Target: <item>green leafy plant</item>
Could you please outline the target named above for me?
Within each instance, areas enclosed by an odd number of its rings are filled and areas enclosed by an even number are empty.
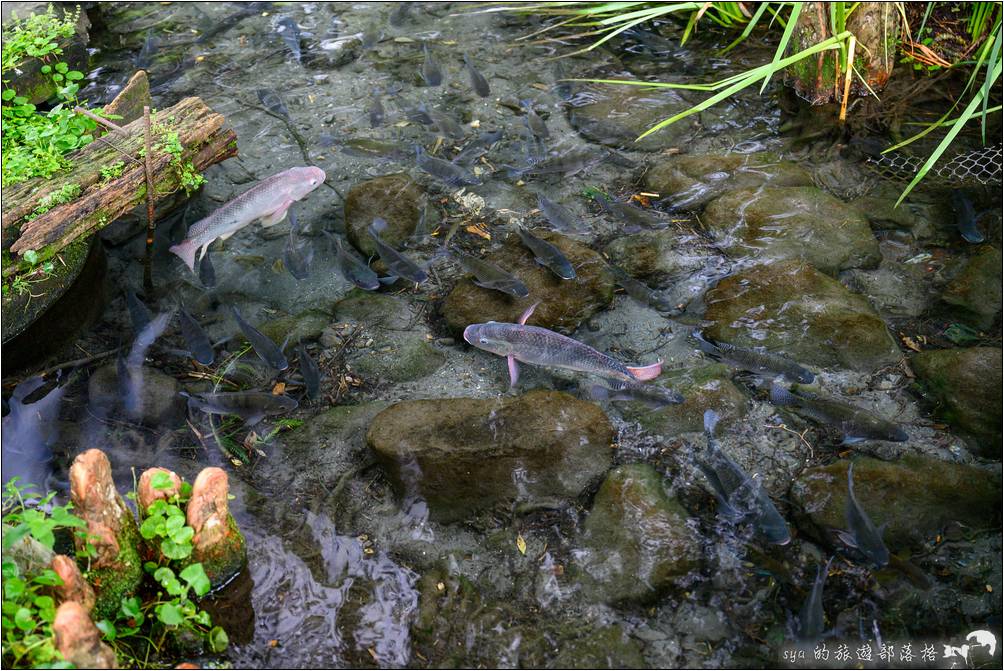
[[[161,131],[162,140],[153,148],[171,155],[171,165],[177,176],[182,187],[188,195],[205,183],[205,179],[195,168],[191,161],[185,161],[183,157],[184,148],[176,131]]]
[[[101,180],[107,182],[116,179],[122,175],[125,165],[124,161],[118,161],[100,169]]]
[[[81,192],[81,185],[71,182],[63,185],[57,190],[51,193],[41,200],[38,206],[25,219],[31,220],[59,205],[65,204],[70,202],[79,196]],[[30,263],[34,263],[27,258],[24,259]]]

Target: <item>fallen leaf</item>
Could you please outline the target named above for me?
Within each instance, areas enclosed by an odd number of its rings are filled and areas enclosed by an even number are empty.
[[[516,540],[516,546],[518,550],[522,555],[526,555],[526,548],[527,550],[526,542],[520,533],[518,534]]]
[[[280,381],[275,384],[272,390],[273,395],[279,395],[284,393],[286,387],[285,383]]]
[[[902,336],[901,339],[905,346],[911,350],[917,352],[921,352],[922,348],[909,336]]]
[[[473,225],[465,226],[465,231],[469,233],[477,235],[487,240],[491,239],[490,233],[483,229],[477,226]]]

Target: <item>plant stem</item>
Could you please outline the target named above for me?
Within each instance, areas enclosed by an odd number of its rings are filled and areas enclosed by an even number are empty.
[[[79,106],[74,107],[74,111],[90,118],[101,125],[105,126],[111,130],[122,135],[129,135],[122,127]]]
[[[847,51],[847,67],[843,90],[843,94],[839,116],[839,120],[841,124],[845,123],[846,117],[847,106],[850,93],[850,89],[853,71],[853,62],[856,43],[856,37],[852,34],[848,40]]]

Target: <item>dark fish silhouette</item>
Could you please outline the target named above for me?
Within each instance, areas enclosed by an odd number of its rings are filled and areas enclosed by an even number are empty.
[[[560,231],[573,231],[579,229],[574,215],[564,207],[552,201],[541,195],[538,195],[538,207],[546,220],[556,229]]]
[[[369,119],[371,128],[376,128],[382,125],[385,119],[385,112],[379,92],[374,92],[369,111]]]
[[[284,266],[296,280],[305,280],[309,275],[311,263],[313,259],[313,246],[299,235],[299,229],[298,220],[292,207],[287,212],[290,222],[290,230],[283,254]]]
[[[382,219],[376,218],[368,229],[368,233],[375,243],[379,256],[387,266],[391,274],[417,284],[424,282],[428,277],[427,273],[416,264],[392,247],[379,237],[379,232],[387,228],[386,222]]]
[[[129,313],[134,333],[138,334],[149,324],[152,318],[151,312],[132,290],[126,290],[125,294],[127,307]]]
[[[301,40],[301,31],[296,21],[288,17],[283,17],[277,23],[276,32],[282,39],[294,58],[298,63],[302,63]]]
[[[825,629],[825,618],[822,599],[824,587],[833,558],[831,557],[825,565],[817,567],[817,574],[810,593],[799,614],[798,623],[798,639],[804,642],[814,642],[821,637]]]
[[[725,361],[739,368],[761,375],[783,375],[792,382],[810,383],[814,381],[815,375],[799,365],[781,356],[767,352],[739,347],[728,343],[712,341],[703,336],[702,332],[697,331],[692,334],[701,350],[717,360]]]
[[[317,398],[320,388],[321,374],[316,361],[312,358],[304,345],[301,342],[297,347],[297,356],[299,364],[300,372],[303,378],[307,398],[312,400]]]
[[[47,493],[52,473],[52,446],[58,438],[58,413],[66,388],[57,386],[41,398],[31,403],[25,403],[26,399],[44,385],[42,377],[34,377],[17,384],[8,402],[9,413],[2,418],[2,463],[3,479],[5,483],[16,477],[23,494],[32,491],[34,495],[43,496]]]
[[[137,69],[148,70],[152,62],[153,58],[160,46],[160,39],[153,34],[152,30],[148,30],[146,33],[143,46],[140,51],[135,60],[135,66]]]
[[[894,423],[877,416],[864,409],[837,401],[818,397],[804,392],[794,392],[783,388],[774,382],[770,391],[770,402],[777,406],[790,406],[798,413],[821,423],[834,426],[843,434],[844,444],[853,444],[864,440],[873,439],[900,442],[908,440],[909,436],[904,430]]]
[[[460,166],[447,161],[430,156],[420,147],[416,146],[416,164],[422,170],[452,187],[459,187],[469,185],[478,185],[482,183],[480,179],[472,173]]]
[[[233,392],[190,394],[181,391],[180,395],[187,398],[189,410],[199,410],[208,414],[225,415],[235,415],[241,417],[248,426],[255,425],[267,416],[290,412],[299,406],[296,400],[284,394],[275,395],[267,392],[241,391]]]
[[[379,288],[380,284],[378,276],[358,254],[347,245],[343,244],[340,238],[325,231],[326,235],[333,240],[336,246],[336,267],[344,278],[355,286],[368,291],[374,291]]]
[[[475,276],[474,284],[487,289],[499,291],[520,298],[529,297],[529,290],[523,282],[513,275],[490,263],[457,251],[454,255],[463,268]]]
[[[463,59],[471,81],[471,85],[477,95],[483,98],[490,96],[490,86],[485,78],[475,67],[471,61],[468,54],[464,52]]]
[[[421,75],[427,86],[433,87],[440,86],[443,79],[442,72],[439,65],[432,56],[427,44],[423,44],[424,60]]]
[[[985,237],[977,224],[977,215],[972,201],[963,189],[952,189],[952,205],[956,215],[956,222],[959,232],[966,241],[972,243],[981,243],[985,241]]]
[[[682,395],[672,390],[657,384],[649,384],[624,382],[610,388],[599,385],[590,386],[590,395],[594,400],[627,401],[640,402],[653,410],[671,405],[684,403],[685,399]]]
[[[271,89],[257,89],[256,92],[259,99],[264,107],[274,114],[289,119],[289,111],[282,97],[276,92]]]
[[[453,163],[461,165],[469,165],[488,152],[493,145],[502,139],[505,131],[499,130],[482,133],[476,138],[468,143],[452,160]]]
[[[119,361],[118,371],[123,389],[123,405],[127,416],[131,419],[136,420],[142,416],[142,408],[143,366],[147,352],[152,345],[163,333],[167,327],[173,315],[169,311],[153,317],[150,321],[136,336],[127,358]]]
[[[627,294],[637,301],[662,313],[677,315],[683,312],[680,308],[658,291],[651,288],[627,274],[623,269],[611,264],[609,267],[617,285],[624,289]]]
[[[551,270],[559,278],[567,280],[576,278],[576,271],[567,258],[556,246],[534,235],[519,225],[517,232],[521,241],[534,255],[535,261]]]
[[[182,307],[179,311],[180,329],[187,348],[195,360],[202,365],[211,365],[214,360],[214,349],[211,341],[202,327],[187,310]]]
[[[210,258],[211,254],[208,247],[206,252],[199,263],[199,278],[204,287],[209,288],[213,288],[217,285],[217,280],[214,267]]]
[[[522,105],[526,113],[525,119],[528,128],[535,137],[541,140],[549,139],[550,135],[549,129],[543,119],[535,111],[530,101],[522,101]]]
[[[280,371],[288,369],[288,361],[280,348],[269,338],[246,322],[234,306],[230,306],[231,311],[245,337],[261,360],[268,365]]]
[[[853,479],[853,461],[848,468],[848,499],[845,510],[845,516],[849,531],[838,531],[837,534],[843,542],[861,552],[874,567],[881,568],[890,562],[890,554],[882,538],[884,527],[877,528],[861,507],[854,494]]]

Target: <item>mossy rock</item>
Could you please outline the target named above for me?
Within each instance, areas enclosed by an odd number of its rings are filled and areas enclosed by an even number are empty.
[[[706,255],[694,253],[686,247],[680,232],[673,228],[645,232],[619,237],[606,246],[604,252],[612,262],[633,277],[643,279],[650,284],[657,286],[665,286],[669,283],[687,276],[704,267],[707,260]]]
[[[998,460],[1001,456],[1002,426],[1002,352],[1000,348],[981,347],[963,349],[931,350],[911,355],[911,366],[924,390],[936,405],[935,414],[946,421],[956,430],[969,437],[981,453]]]
[[[813,186],[812,175],[796,163],[780,160],[778,156],[768,153],[759,154],[683,155],[668,158],[655,163],[644,176],[644,185],[647,190],[659,193],[662,198],[667,198],[678,208],[699,209],[729,189],[756,188],[765,185],[780,187],[789,186]]]
[[[446,354],[433,346],[422,333],[412,332],[397,333],[391,332],[380,332],[379,339],[371,348],[354,350],[348,360],[350,368],[365,380],[384,382],[404,382],[420,379],[432,374],[446,363]]]
[[[510,235],[499,249],[487,255],[485,259],[521,279],[529,289],[529,297],[520,299],[475,285],[472,279],[461,279],[446,298],[442,308],[442,313],[450,330],[459,336],[469,324],[491,321],[514,323],[531,304],[540,302],[528,323],[570,334],[585,320],[611,303],[614,292],[614,281],[605,261],[599,254],[583,244],[556,233],[536,230],[535,234],[559,248],[576,269],[577,278],[573,280],[560,280],[549,270],[536,263],[531,252],[520,243],[516,235]]]
[[[111,566],[90,569],[85,576],[95,591],[96,601],[92,616],[95,621],[107,618],[114,619],[123,598],[135,594],[143,581],[145,575],[141,558],[138,549],[142,541],[132,515],[124,515],[121,530],[116,538],[119,545],[119,553]],[[122,510],[128,510],[119,496],[119,503]]]
[[[420,217],[420,203],[423,193],[419,186],[404,172],[374,178],[354,185],[346,194],[345,207],[345,231],[350,242],[367,257],[377,255],[376,245],[366,230],[377,217],[384,219],[388,227],[379,236],[391,246],[397,247],[413,234]]]
[[[288,315],[268,320],[257,327],[262,333],[278,344],[306,342],[316,340],[324,329],[331,321],[330,316],[320,309],[309,309],[294,315]]]
[[[869,373],[883,366],[897,363],[902,357],[886,326],[864,296],[852,293],[837,281],[809,265],[796,261],[755,266],[723,279],[705,295],[706,310],[704,318],[712,324],[705,330],[712,338],[744,347],[760,346],[784,354],[800,363],[812,366],[845,368]]]
[[[228,532],[222,540],[209,548],[195,548],[189,563],[201,562],[208,578],[214,588],[222,586],[244,569],[247,563],[246,542],[233,516],[228,514],[227,520]]]
[[[639,402],[631,402],[620,405],[624,419],[636,421],[649,432],[667,437],[671,437],[683,433],[703,431],[703,412],[708,409],[714,409],[721,418],[722,427],[733,425],[747,415],[748,400],[743,392],[731,380],[731,369],[722,364],[713,363],[693,368],[667,371],[659,378],[651,383],[667,387],[683,395],[684,403],[652,409]]]
[[[701,552],[700,543],[687,525],[687,513],[679,503],[665,493],[661,477],[652,467],[645,464],[629,464],[617,468],[608,475],[598,492],[584,526],[582,544],[587,550],[575,565],[575,573],[586,591],[595,598],[612,603],[647,603],[653,601],[697,567]]]
[[[707,205],[702,221],[725,252],[737,257],[748,257],[764,263],[782,260],[801,260],[830,275],[851,268],[875,268],[881,260],[879,246],[866,219],[842,201],[814,186],[782,187],[767,186],[747,189],[733,189],[725,192]]]
[[[863,457],[854,460],[854,492],[862,508],[877,526],[888,524],[883,538],[892,552],[926,547],[949,522],[959,522],[970,527],[983,528],[1000,523],[1001,473],[968,465],[950,463],[921,455],[907,455],[898,461],[889,462]],[[800,527],[814,537],[837,545],[830,532],[835,529],[846,529],[847,473],[850,462],[842,459],[829,465],[807,469],[793,484],[791,492],[792,501],[800,512],[797,522]]]
[[[1002,268],[1004,261],[1001,251],[989,245],[985,245],[967,261],[960,271],[944,289],[941,299],[961,320],[979,329],[989,329],[997,321],[1002,309]]]
[[[615,148],[622,148],[638,151],[654,152],[688,143],[697,126],[697,117],[681,121],[639,140],[641,135],[662,120],[690,107],[694,103],[687,99],[687,91],[671,89],[643,89],[638,87],[603,85],[603,95],[596,97],[594,102],[585,105],[568,107],[568,119],[571,126],[590,141]]]

